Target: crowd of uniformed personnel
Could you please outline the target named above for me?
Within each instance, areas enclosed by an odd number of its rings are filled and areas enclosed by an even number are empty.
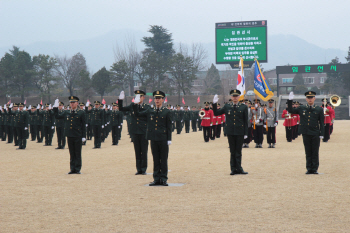
[[[190,133],[190,127],[192,132],[203,131],[204,142],[221,137],[221,127],[225,136],[234,135],[232,129],[242,120],[237,118],[242,111],[247,111],[245,115],[246,119],[244,124],[239,125],[243,137],[239,141],[240,148],[248,148],[250,143],[254,140],[256,148],[262,148],[265,134],[269,148],[275,148],[276,140],[276,127],[278,123],[278,113],[273,99],[268,101],[268,105],[260,103],[259,99],[254,99],[254,104],[249,100],[245,99],[236,104],[230,100],[221,107],[219,103],[204,102],[205,107],[173,106],[169,104],[164,108],[168,110],[171,121],[170,131],[180,134],[185,127],[185,133]],[[149,125],[147,114],[138,114],[134,107],[140,112],[147,111],[155,106],[143,103],[145,92],[139,90],[134,93],[140,96],[140,103],[132,103],[128,106],[123,106],[124,96],[120,96],[117,102],[110,105],[102,104],[97,100],[93,104],[80,102],[76,111],[82,116],[84,123],[81,138],[85,139],[80,143],[86,146],[86,140],[90,140],[94,137],[94,149],[101,148],[101,144],[112,133],[112,145],[118,145],[121,136],[124,114],[126,118],[128,134],[134,144],[136,163],[136,175],[145,175],[148,166],[147,162]],[[66,144],[67,132],[73,129],[69,122],[73,122],[75,118],[66,117],[72,115],[72,109],[69,105],[65,106],[63,102],[56,102],[53,107],[49,104],[26,107],[23,103],[8,104],[0,107],[0,140],[12,143],[20,149],[26,149],[26,139],[40,143],[44,142],[44,146],[52,146],[53,135],[56,130],[58,147],[55,149],[64,149]],[[290,105],[281,113],[284,120],[287,141],[292,142],[302,133],[299,129],[300,121],[300,112],[290,113]],[[323,140],[325,143],[329,140],[333,130],[334,116],[334,111],[327,99],[323,99],[324,121],[325,128]],[[302,105],[295,100],[292,104],[292,109],[298,109]],[[235,169],[231,172],[245,174],[242,168]],[[236,97],[238,90],[231,90],[230,95]],[[79,173],[80,169],[73,169],[70,174]],[[79,98],[75,97],[70,102],[77,102]],[[165,177],[162,182],[166,182]]]

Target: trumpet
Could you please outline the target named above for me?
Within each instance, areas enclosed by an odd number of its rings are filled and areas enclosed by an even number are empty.
[[[341,98],[337,95],[332,95],[330,98],[330,102],[334,108],[335,107],[336,107],[340,105],[341,103]]]
[[[200,110],[199,113],[200,118],[202,119],[205,115],[205,111],[204,110]]]

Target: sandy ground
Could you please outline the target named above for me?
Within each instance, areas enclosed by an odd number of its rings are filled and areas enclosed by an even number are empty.
[[[69,150],[54,150],[57,144],[55,136],[53,147],[45,147],[41,144],[29,141],[26,151],[17,151],[12,144],[0,143],[0,232],[350,232],[350,164],[348,144],[350,121],[336,121],[331,139],[328,143],[321,143],[319,175],[306,175],[304,150],[301,136],[292,143],[286,143],[284,128],[281,123],[277,130],[277,149],[267,149],[266,140],[263,149],[248,148],[243,150],[243,168],[250,174],[230,176],[229,153],[227,138],[223,137],[207,143],[203,141],[202,132],[177,135],[173,133],[173,143],[170,147],[168,183],[186,183],[180,187],[150,187],[144,186],[153,180],[151,175],[143,176],[135,176],[136,169],[133,146],[124,127],[121,140],[118,146],[111,146],[111,135],[102,146],[101,150],[92,150],[93,142],[89,141],[83,148],[83,166],[81,175],[67,175],[69,168]],[[149,167],[148,172],[152,174],[153,164],[152,156],[149,148]]]

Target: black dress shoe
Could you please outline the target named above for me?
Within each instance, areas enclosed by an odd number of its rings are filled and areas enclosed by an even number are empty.
[[[71,171],[67,174],[75,174],[75,172],[73,171]]]
[[[147,173],[145,172],[140,173],[143,175],[147,175]]]
[[[272,148],[271,144],[269,144],[268,148]]]
[[[81,174],[81,172],[79,171],[77,172],[74,173],[76,174]]]
[[[313,174],[320,174],[316,171],[315,171],[313,172],[311,173]]]
[[[135,175],[141,175],[143,173],[141,172],[136,172]]]
[[[165,181],[161,181],[161,185],[164,186],[168,186],[168,183]]]
[[[230,174],[231,175],[235,175],[236,173],[232,171]]]
[[[243,170],[241,171],[237,171],[236,174],[243,174],[244,175],[249,173],[247,172],[246,172]]]
[[[61,149],[61,147],[56,147],[58,148],[54,148],[57,149]]]
[[[150,183],[149,186],[152,186],[161,185],[160,181],[154,181]]]
[[[310,175],[308,174],[313,174],[313,172],[312,171],[308,171],[304,174]]]

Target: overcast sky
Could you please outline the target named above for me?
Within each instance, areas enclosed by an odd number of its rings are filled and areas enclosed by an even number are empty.
[[[295,0],[291,1],[279,0],[270,1],[270,0],[251,1],[221,0],[131,0],[0,0],[0,46],[25,45],[39,41],[62,41],[94,38],[116,29],[133,29],[146,32],[150,25],[161,25],[169,30],[173,35],[175,42],[189,43],[193,42],[206,43],[215,41],[215,22],[225,22],[259,20],[268,20],[268,34],[292,34],[323,48],[335,48],[347,51],[350,44],[349,18],[350,0]]]

